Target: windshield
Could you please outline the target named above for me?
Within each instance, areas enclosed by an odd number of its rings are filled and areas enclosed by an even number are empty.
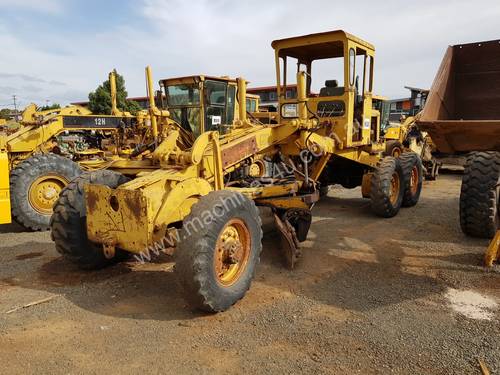
[[[181,84],[177,85],[167,86],[166,89],[167,102],[169,106],[182,106],[199,105],[200,101],[200,94],[198,84]]]
[[[192,133],[197,138],[201,133],[201,128],[200,107],[185,107],[183,108],[171,108],[170,112],[172,119],[182,126],[186,130]]]

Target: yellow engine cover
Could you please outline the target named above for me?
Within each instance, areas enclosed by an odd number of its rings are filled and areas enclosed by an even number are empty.
[[[384,138],[390,140],[400,140],[401,136],[401,127],[397,126],[398,127],[391,127],[387,128]]]

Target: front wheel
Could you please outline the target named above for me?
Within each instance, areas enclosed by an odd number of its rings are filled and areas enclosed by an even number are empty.
[[[128,257],[128,253],[120,249],[116,249],[114,257],[111,259],[105,256],[102,246],[91,242],[87,237],[86,216],[86,199],[84,190],[85,184],[99,184],[107,186],[113,189],[128,181],[128,178],[119,173],[108,170],[100,170],[83,174],[71,182],[62,192],[54,207],[54,212],[50,222],[52,239],[55,243],[56,250],[65,258],[73,263],[77,264],[80,268],[90,270],[99,269],[125,259]]]
[[[377,215],[382,217],[389,218],[395,216],[399,211],[402,204],[404,192],[404,182],[403,171],[399,159],[389,156],[387,156],[380,160],[371,178],[370,195],[372,211]]]
[[[175,273],[184,291],[185,298],[192,307],[209,312],[218,312],[226,310],[243,297],[249,288],[260,258],[262,234],[261,221],[258,210],[253,201],[239,193],[222,190],[212,192],[202,197],[192,208],[191,212],[185,219],[179,234],[179,241],[177,245]]]
[[[387,156],[392,156],[396,158],[400,156],[403,152],[403,146],[400,141],[394,140],[390,140],[392,141],[387,141],[386,146],[386,150],[383,154]]]
[[[25,160],[12,170],[10,177],[10,182],[12,213],[14,220],[26,228],[33,231],[49,229],[50,218],[52,214],[54,205],[58,198],[60,193],[69,182],[81,174],[78,164],[66,158],[53,154],[34,155]]]
[[[416,153],[412,152],[403,153],[399,158],[403,172],[404,180],[404,193],[402,203],[402,207],[413,207],[418,203],[421,193],[423,182],[423,168],[421,159]]]

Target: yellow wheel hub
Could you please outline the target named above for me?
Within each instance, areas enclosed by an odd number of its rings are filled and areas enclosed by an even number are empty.
[[[410,181],[410,188],[412,195],[415,195],[417,192],[418,188],[419,172],[417,166],[414,166],[411,172]]]
[[[391,181],[390,197],[390,201],[393,206],[395,206],[399,197],[400,187],[400,181],[398,173],[394,172],[392,176]]]
[[[231,219],[220,232],[216,245],[216,250],[214,258],[214,262],[216,277],[218,282],[225,286],[229,286],[238,280],[247,266],[250,253],[251,243],[249,230],[244,222],[240,219]]]
[[[398,147],[397,147],[393,149],[392,154],[393,157],[398,158],[398,157],[401,156],[401,152],[402,153],[400,148]]]
[[[49,215],[52,213],[53,206],[57,200],[62,189],[67,185],[69,181],[63,177],[58,175],[45,175],[37,178],[31,185],[28,193],[29,203],[34,210],[42,214]]]

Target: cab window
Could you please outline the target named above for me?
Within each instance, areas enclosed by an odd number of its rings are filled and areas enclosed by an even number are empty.
[[[226,99],[227,83],[223,82],[206,80],[205,85],[205,112],[206,110],[205,119],[205,131],[219,130],[222,124],[226,124]]]
[[[200,100],[200,95],[199,84],[186,84],[170,85],[165,87],[165,94],[169,110],[173,119],[187,131],[192,133],[196,137],[201,134]]]

